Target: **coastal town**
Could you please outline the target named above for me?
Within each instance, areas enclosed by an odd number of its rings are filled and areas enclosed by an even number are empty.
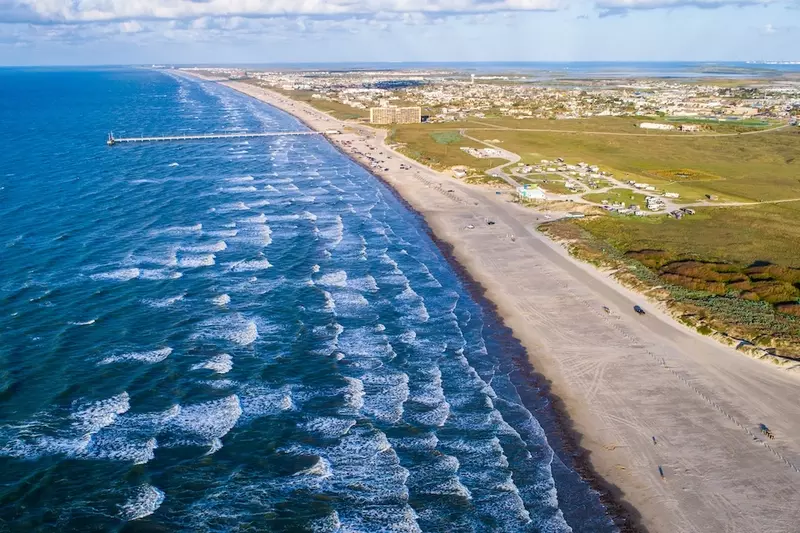
[[[654,128],[698,132],[704,121],[781,120],[796,120],[800,113],[800,85],[796,81],[774,80],[743,81],[741,85],[719,84],[710,79],[680,81],[657,79],[586,80],[538,79],[520,75],[478,75],[455,71],[418,70],[408,71],[247,71],[230,68],[218,68],[210,71],[232,79],[253,79],[266,86],[284,91],[310,91],[313,99],[336,102],[360,110],[396,103],[422,107],[426,122],[447,122],[496,116],[520,119],[537,118],[562,120],[604,116],[665,117],[700,121],[692,127],[668,124]]]

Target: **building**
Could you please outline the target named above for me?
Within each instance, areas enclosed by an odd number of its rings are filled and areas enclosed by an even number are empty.
[[[375,124],[410,123],[421,123],[421,107],[405,107],[385,106],[383,107],[376,107],[370,108],[370,123]]]
[[[696,124],[681,124],[680,127],[680,131],[685,132],[697,132],[702,130],[701,126]]]
[[[666,130],[674,130],[675,126],[670,124],[658,123],[651,123],[643,122],[638,126],[643,129]]]
[[[532,200],[545,200],[546,196],[543,190],[538,187],[531,187],[526,186],[522,187],[517,187],[517,194],[522,198]]]

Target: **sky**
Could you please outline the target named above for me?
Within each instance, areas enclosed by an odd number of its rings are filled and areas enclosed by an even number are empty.
[[[215,64],[243,63],[453,61],[800,61],[800,0],[0,0],[0,65]]]

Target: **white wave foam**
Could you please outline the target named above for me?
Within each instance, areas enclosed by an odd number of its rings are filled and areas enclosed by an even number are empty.
[[[367,392],[364,401],[363,412],[383,422],[396,423],[401,419],[404,413],[404,403],[409,399],[409,380],[408,375],[402,372],[395,372],[389,373],[384,370],[381,374],[369,373],[361,377]]]
[[[91,319],[91,320],[79,322],[69,322],[70,325],[80,326],[91,325],[95,323],[97,319]]]
[[[272,243],[271,237],[272,233],[271,228],[265,224],[254,224],[256,225],[245,226],[239,230],[237,237],[237,242],[239,242],[255,246],[267,246]]]
[[[312,273],[316,273],[320,271],[320,266],[317,264],[316,264],[312,266]]]
[[[212,439],[209,448],[209,450],[203,455],[208,456],[212,455],[224,446],[223,445],[221,439],[218,438]]]
[[[258,189],[254,186],[235,186],[233,187],[225,187],[218,189],[220,192],[227,193],[237,193],[256,192]]]
[[[230,271],[235,272],[245,272],[263,270],[273,267],[265,257],[260,259],[245,260],[234,263],[230,263],[227,265]]]
[[[95,460],[101,459],[124,462],[132,462],[137,465],[145,464],[155,457],[155,450],[158,446],[155,437],[149,438],[145,441],[135,438],[123,429],[114,431],[113,426],[92,436],[91,440],[85,448],[74,457]]]
[[[183,300],[187,294],[185,293],[179,295],[171,297],[160,299],[146,299],[142,302],[151,307],[158,308],[163,308],[171,306],[179,301]]]
[[[296,214],[292,214],[290,215],[271,215],[267,217],[268,221],[274,222],[293,221],[299,220],[300,216]]]
[[[201,338],[222,340],[232,342],[243,346],[251,344],[258,338],[258,330],[255,322],[244,317],[238,314],[229,315],[208,320],[200,324],[202,331],[194,335],[195,338]]]
[[[365,277],[348,279],[348,286],[360,291],[365,292],[377,292],[379,289],[376,282],[375,278],[368,274],[364,276]]]
[[[247,210],[251,208],[242,201],[237,201],[239,202],[227,203],[220,206],[215,209],[216,212],[221,212],[225,213],[226,212]]]
[[[211,236],[222,238],[229,238],[236,237],[239,231],[235,229],[225,229],[223,230],[214,230],[206,231],[205,234]]]
[[[230,296],[227,294],[222,294],[212,298],[211,301],[214,305],[221,306],[225,306],[229,304],[231,300]]]
[[[321,276],[316,282],[316,284],[324,286],[339,287],[343,287],[347,286],[347,273],[343,270],[339,270],[339,271],[328,273]]]
[[[102,273],[91,274],[91,278],[95,280],[103,280],[126,281],[133,279],[138,278],[140,274],[140,269],[136,268],[125,268]]]
[[[279,389],[273,389],[263,386],[251,385],[243,388],[240,393],[240,400],[245,418],[253,418],[277,414],[284,411],[290,411],[296,409],[292,396],[290,387],[283,387]]]
[[[199,223],[191,226],[173,226],[161,229],[153,230],[149,233],[152,235],[167,234],[187,234],[201,232],[202,230],[202,225],[203,224]]]
[[[139,277],[142,279],[153,280],[158,280],[177,279],[182,277],[182,273],[163,269],[141,269]]]
[[[231,356],[228,354],[219,354],[204,362],[196,364],[191,367],[191,370],[207,369],[219,374],[224,374],[230,371],[234,365]]]
[[[207,266],[211,266],[215,264],[215,254],[200,254],[198,255],[187,255],[181,256],[178,260],[178,266],[184,268],[195,268]]]
[[[173,162],[168,165],[170,167],[175,167],[179,166],[179,163],[175,162]]]
[[[169,426],[181,432],[194,436],[202,437],[206,442],[221,438],[229,432],[235,425],[242,413],[242,409],[237,395],[231,395],[224,398],[187,406],[182,406],[179,413],[169,422]]]
[[[178,249],[185,252],[200,253],[207,252],[205,253],[219,252],[227,249],[227,243],[223,240],[213,243],[201,245],[181,245]]]
[[[91,402],[80,406],[76,411],[71,414],[73,421],[73,427],[77,430],[85,434],[93,434],[97,432],[101,429],[114,423],[119,415],[127,412],[130,408],[130,398],[127,392],[122,393],[103,400]]]
[[[134,361],[146,363],[155,363],[163,361],[165,359],[172,353],[173,349],[169,347],[166,347],[161,349],[143,352],[133,352],[110,356],[102,360],[97,364],[104,365],[118,362],[129,361]]]
[[[328,226],[320,227],[320,236],[328,241],[330,245],[334,248],[340,244],[343,238],[344,228],[342,218],[340,215],[336,215],[333,224]]]
[[[330,462],[326,459],[322,457],[318,457],[316,462],[310,467],[295,473],[294,476],[314,476],[323,479],[331,477],[332,473]]]
[[[165,498],[164,492],[151,485],[146,484],[139,487],[133,496],[124,504],[120,506],[120,513],[122,518],[127,521],[137,520],[153,514],[161,505]]]
[[[328,291],[323,291],[323,293],[325,300],[324,309],[327,311],[331,312],[335,311],[335,303],[331,294],[332,293],[326,292]]]
[[[225,181],[231,183],[245,183],[254,181],[254,177],[249,175],[247,176],[237,177],[225,178]]]
[[[304,428],[308,431],[316,433],[326,438],[332,439],[341,437],[348,433],[351,428],[357,423],[352,419],[345,419],[329,417],[318,417],[306,423]]]
[[[263,224],[268,221],[266,216],[262,211],[259,215],[240,219],[236,222],[247,224]]]
[[[345,400],[347,406],[355,410],[360,410],[364,404],[364,388],[363,383],[359,378],[344,377],[347,385],[343,392]]]
[[[247,207],[251,209],[256,208],[258,208],[266,206],[271,205],[269,200],[263,199],[247,203]]]

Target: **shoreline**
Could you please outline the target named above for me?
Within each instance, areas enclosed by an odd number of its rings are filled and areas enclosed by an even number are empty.
[[[433,239],[481,303],[524,347],[535,385],[551,399],[566,453],[578,454],[571,460],[583,478],[601,490],[611,517],[623,517],[632,530],[665,531],[751,531],[760,529],[789,532],[800,514],[796,508],[776,516],[774,505],[797,493],[797,478],[767,450],[792,466],[800,463],[800,423],[782,420],[800,412],[790,401],[798,382],[779,374],[779,370],[754,367],[755,361],[715,345],[708,339],[699,339],[651,312],[645,320],[632,315],[632,295],[568,256],[561,246],[536,233],[537,213],[505,202],[484,188],[463,184],[400,155],[383,144],[386,132],[339,121],[297,101],[249,84],[225,81],[225,85],[287,112],[313,130],[340,129],[343,134],[327,136],[332,145],[382,180],[399,199],[424,219]],[[788,438],[778,443],[753,443],[749,429],[759,419]],[[753,406],[747,398],[759,396],[765,380],[777,386],[771,397]],[[604,302],[614,309],[612,317],[597,311]],[[656,470],[663,465],[668,475],[661,480]],[[398,160],[410,170],[396,170]],[[649,441],[658,433],[658,447]],[[697,494],[714,495],[698,500]],[[485,226],[489,218],[497,225]]]
[[[525,346],[506,323],[496,304],[488,297],[486,288],[473,278],[467,267],[460,262],[454,252],[454,246],[436,235],[423,214],[407,201],[396,188],[362,162],[357,160],[335,143],[330,142],[336,150],[363,168],[383,184],[394,197],[409,211],[421,219],[424,229],[472,298],[485,314],[484,320],[506,331],[499,333],[518,346],[517,353],[510,359],[515,363],[519,363],[519,355],[524,356],[523,366],[518,366],[517,370],[524,375],[532,391],[546,398],[550,412],[545,414],[545,420],[541,418],[542,410],[536,406],[526,405],[530,412],[537,415],[537,420],[545,429],[548,442],[554,453],[592,489],[598,493],[598,497],[608,516],[621,533],[648,533],[637,510],[621,498],[619,489],[610,484],[595,471],[589,459],[590,451],[580,446],[580,435],[575,429],[567,407],[561,398],[552,391],[550,380],[533,367]],[[295,117],[307,126],[301,118]],[[525,404],[527,399],[521,395]],[[556,442],[551,441],[555,436]]]

